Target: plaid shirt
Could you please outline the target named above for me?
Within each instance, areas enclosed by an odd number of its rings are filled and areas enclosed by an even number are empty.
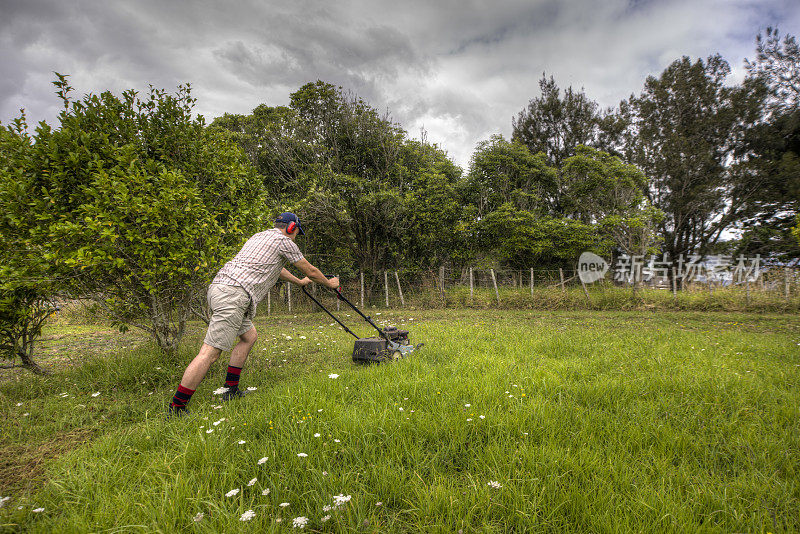
[[[268,291],[277,281],[282,270],[287,263],[296,263],[304,258],[297,245],[288,237],[283,234],[279,229],[274,228],[256,234],[249,238],[237,255],[222,267],[211,284],[219,284],[241,286],[251,297],[249,316],[254,317],[257,304],[265,297]]]

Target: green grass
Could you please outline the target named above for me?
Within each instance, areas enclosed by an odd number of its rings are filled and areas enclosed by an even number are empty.
[[[146,344],[132,351],[95,356],[89,363],[50,376],[0,385],[3,455],[26,445],[35,450],[79,431],[86,444],[68,443],[57,459],[45,462],[38,484],[17,480],[3,489],[13,497],[0,512],[5,529],[38,532],[252,532],[290,530],[293,517],[308,517],[307,530],[397,532],[547,531],[562,532],[791,532],[800,530],[800,326],[797,316],[682,312],[559,312],[446,310],[437,312],[385,311],[377,318],[410,327],[414,341],[425,341],[424,349],[397,364],[363,367],[348,363],[351,340],[318,313],[260,319],[260,337],[242,383],[259,388],[254,395],[221,407],[211,395],[224,376],[224,361],[217,365],[191,401],[192,417],[164,421],[162,411],[199,340],[192,339],[178,361],[166,362]],[[339,493],[353,497],[340,510],[323,511]],[[249,523],[238,520],[247,509],[257,514]]]

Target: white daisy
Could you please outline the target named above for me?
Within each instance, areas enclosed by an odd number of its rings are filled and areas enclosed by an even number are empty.
[[[464,404],[465,407],[471,407],[471,404]]]
[[[9,496],[5,496],[7,497],[0,497],[0,508],[2,508],[6,502],[10,500],[12,498]]]
[[[308,518],[303,516],[301,516],[293,519],[293,528],[304,528],[308,522]]]
[[[324,505],[322,509],[323,509],[324,512],[327,512],[332,510],[332,506],[330,505]]]
[[[340,440],[338,439],[334,439],[335,444],[336,443],[340,443]]]
[[[314,436],[316,438],[318,438],[322,435],[319,433],[315,433]]]
[[[96,397],[100,395],[100,391],[96,392],[90,395],[93,397]]]
[[[264,497],[265,496],[269,495],[270,491],[270,489],[269,488],[265,488],[261,493]]]
[[[257,464],[260,465],[262,465],[267,462],[268,458],[269,457],[262,457],[262,458],[258,460]]]
[[[199,512],[193,517],[193,521],[196,522],[198,522],[202,520],[204,518],[204,514],[203,512]]]
[[[298,453],[297,456],[300,457],[306,457],[309,455],[305,453]]]
[[[227,387],[221,387],[213,391],[214,396],[215,395],[221,395],[227,392],[229,388]]]
[[[239,440],[238,443],[240,445],[242,445],[246,443],[246,441],[244,440]]]
[[[33,509],[32,512],[36,513],[40,513],[44,511],[44,508],[35,508],[37,509]]]
[[[279,506],[283,508],[287,507],[291,504],[287,502],[284,502],[279,504]]]
[[[330,515],[326,515],[321,518],[321,522],[327,522],[331,517]]]
[[[335,495],[333,498],[337,506],[340,506],[351,500],[351,495],[346,496],[342,494],[338,494],[340,495]]]
[[[335,379],[339,377],[339,375],[334,373],[330,374],[327,376],[331,379]]]
[[[253,486],[257,481],[257,478],[254,478],[250,480],[247,485],[249,488],[249,486]]]
[[[494,489],[498,489],[502,488],[502,486],[499,482],[495,481],[489,481],[487,485],[492,488]]]
[[[240,491],[239,487],[231,490],[224,495],[227,497],[231,497],[237,495]]]
[[[207,429],[206,432],[208,434],[212,433],[215,430],[213,429]]]
[[[251,386],[246,388],[247,391],[256,391],[257,389],[257,387],[256,387]]]
[[[253,510],[247,510],[247,511],[243,513],[239,520],[242,521],[249,521],[254,518],[256,514]]]

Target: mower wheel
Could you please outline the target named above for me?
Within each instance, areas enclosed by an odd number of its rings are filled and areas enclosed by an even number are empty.
[[[398,350],[397,350],[392,353],[392,359],[397,360],[401,359],[402,357],[402,353]]]

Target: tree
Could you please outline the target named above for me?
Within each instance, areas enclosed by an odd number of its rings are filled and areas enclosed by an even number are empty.
[[[566,214],[586,224],[596,224],[599,236],[611,239],[618,250],[628,255],[643,255],[657,253],[655,246],[658,242],[657,226],[663,219],[663,212],[651,206],[643,193],[647,185],[647,179],[643,172],[633,165],[623,163],[619,158],[589,147],[578,146],[575,155],[565,160],[559,176],[564,194],[562,202]]]
[[[795,223],[795,216],[800,210],[800,110],[770,113],[763,121],[749,128],[738,149],[743,156],[738,167],[739,173],[757,186],[742,209],[741,224],[744,231],[735,253],[749,255],[760,254],[765,256],[770,255],[786,260],[799,256],[800,250],[791,233]]]
[[[329,83],[318,81],[306,84],[290,95],[289,108],[257,107],[250,116],[226,116],[214,122],[216,126],[236,132],[243,147],[251,156],[274,198],[285,208],[297,211],[309,230],[304,244],[306,253],[335,251],[340,258],[346,258],[362,271],[375,271],[393,265],[399,266],[407,256],[403,248],[413,224],[408,202],[420,189],[419,173],[430,172],[452,176],[453,165],[443,156],[437,156],[421,167],[406,164],[413,159],[406,134],[386,113],[381,114],[357,96]],[[275,189],[269,184],[282,184]],[[337,260],[337,269],[344,266]]]
[[[89,298],[101,305],[122,325],[132,324],[149,332],[163,350],[176,351],[195,299],[222,263],[231,257],[246,236],[261,227],[263,208],[262,187],[242,152],[222,132],[206,129],[202,117],[192,118],[193,99],[188,86],[180,86],[175,96],[152,88],[147,98],[140,99],[134,91],[124,91],[121,98],[107,92],[72,101],[66,77],[60,75],[55,84],[65,109],[59,114],[60,128],[55,130],[43,123],[37,128],[24,171],[23,191],[27,210],[36,216],[31,235],[51,270],[73,295]]]
[[[756,191],[747,204],[742,217],[744,230],[736,254],[770,254],[786,260],[798,256],[800,248],[791,234],[800,205],[800,49],[794,37],[788,34],[781,40],[777,29],[768,28],[765,36],[758,34],[756,42],[756,59],[752,62],[745,60],[748,74],[745,84],[751,91],[763,94],[765,106],[759,119],[745,131],[737,148],[737,157],[744,162],[740,166],[741,174],[757,182]]]
[[[552,268],[572,266],[581,253],[588,250],[603,254],[610,251],[610,243],[606,242],[597,234],[595,226],[570,219],[538,215],[529,211],[518,209],[509,203],[505,203],[474,224],[475,241],[488,257],[497,260],[501,265],[517,269],[526,269],[533,266]]]
[[[31,139],[27,134],[24,114],[7,128],[0,124],[0,358],[9,363],[0,367],[9,368],[19,365],[36,373],[44,372],[35,361],[35,347],[45,321],[57,308],[55,303],[58,287],[47,270],[47,264],[42,257],[42,250],[32,242],[30,231],[35,215],[26,209],[25,187],[26,177],[23,170],[30,155]]]
[[[298,131],[300,125],[297,110],[285,106],[271,107],[262,104],[253,109],[251,115],[237,115],[227,114],[217,118],[211,123],[211,127],[232,132],[237,143],[247,156],[262,178],[268,196],[275,200],[274,204],[293,205],[307,196],[316,183],[315,175],[308,163],[314,159],[314,146],[305,142]]]
[[[405,195],[405,202],[408,207],[409,231],[403,236],[403,263],[408,266],[429,268],[438,267],[446,263],[461,264],[471,259],[474,252],[467,244],[467,226],[476,214],[475,208],[463,200],[463,186],[460,167],[456,166],[441,149],[426,142],[424,138],[421,142],[409,140],[404,143],[402,151],[402,171],[410,185]]]
[[[587,223],[596,223],[609,216],[627,213],[640,207],[645,201],[644,191],[647,185],[647,179],[643,172],[635,166],[623,163],[619,158],[599,150],[584,146],[578,146],[575,155],[565,160],[559,173],[559,188],[562,192],[561,204],[564,214]]]
[[[748,98],[741,88],[723,86],[723,82],[730,71],[728,64],[718,56],[706,59],[693,62],[686,56],[667,67],[658,78],[652,76],[647,79],[642,93],[621,104],[622,113],[629,117],[627,159],[642,169],[650,179],[646,194],[651,204],[666,214],[659,226],[664,250],[676,262],[677,257],[691,252],[703,254],[741,215],[749,199],[757,189],[757,185],[744,174],[737,174],[731,165],[737,138],[747,124],[751,124],[758,113],[758,100]]]
[[[777,28],[768,27],[764,35],[758,34],[756,40],[756,57],[754,61],[745,60],[745,65],[749,76],[753,78],[760,78],[769,89],[772,109],[779,112],[800,109],[800,48],[794,36],[787,34],[782,41]]]
[[[500,135],[492,135],[490,139],[479,143],[472,157],[466,188],[469,202],[477,207],[477,217],[483,217],[506,202],[520,209],[544,214],[556,210],[558,205],[556,170],[547,164],[544,153],[533,154],[519,141],[507,141]]]
[[[512,122],[513,129],[512,140],[524,144],[532,154],[542,153],[546,154],[547,164],[554,167],[560,167],[562,161],[574,154],[577,146],[581,145],[592,146],[605,150],[611,150],[621,129],[618,119],[610,110],[601,111],[597,103],[587,97],[583,91],[576,91],[570,86],[564,92],[563,97],[553,77],[547,78],[544,74],[539,82],[541,95],[529,101],[527,108],[523,109]]]

